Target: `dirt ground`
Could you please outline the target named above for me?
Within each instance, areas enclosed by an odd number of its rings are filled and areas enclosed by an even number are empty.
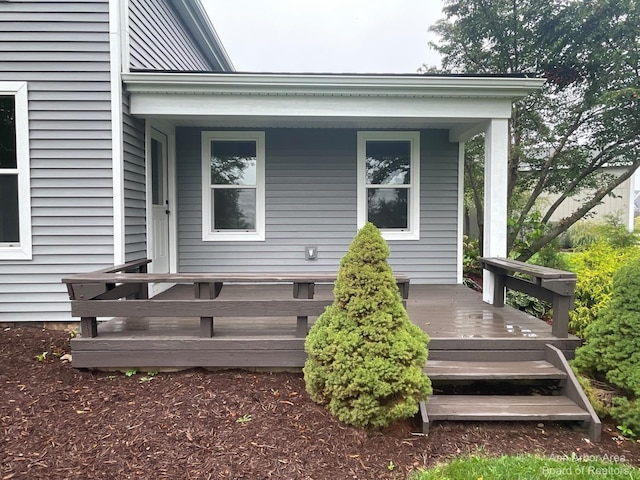
[[[428,436],[420,435],[417,421],[407,421],[382,431],[362,431],[340,423],[306,396],[302,374],[192,370],[154,375],[96,372],[73,369],[64,355],[69,353],[69,337],[65,332],[28,328],[7,328],[0,332],[0,381],[3,389],[0,404],[0,479],[220,479],[360,479],[405,478],[409,471],[469,453],[496,455],[511,453],[536,453],[546,455],[588,455],[640,465],[640,444],[619,438],[613,425],[605,424],[601,443],[592,444],[584,432],[565,425],[525,423],[438,423]]]

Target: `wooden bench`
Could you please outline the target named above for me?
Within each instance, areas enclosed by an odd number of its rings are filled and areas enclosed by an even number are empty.
[[[559,338],[568,338],[569,310],[573,307],[575,287],[577,278],[575,273],[554,269],[503,258],[481,257],[479,262],[483,268],[493,274],[495,278],[493,305],[497,307],[503,307],[505,302],[505,288],[525,293],[552,304],[553,314],[552,334]],[[522,278],[523,275],[529,278]]]
[[[87,337],[97,337],[97,317],[200,317],[200,337],[212,337],[215,317],[270,317],[297,316],[296,336],[304,338],[308,332],[308,316],[319,316],[332,301],[314,298],[315,283],[334,283],[337,275],[328,273],[254,274],[220,273],[210,274],[187,273],[183,274],[163,274],[145,273],[149,260],[145,259],[91,273],[75,275],[61,279],[67,286],[71,304],[72,315],[81,318],[81,334]],[[218,300],[224,284],[292,284],[292,300]],[[148,297],[149,283],[193,284],[194,299],[174,300]],[[409,277],[398,273],[396,280],[402,297],[406,302],[409,292]]]

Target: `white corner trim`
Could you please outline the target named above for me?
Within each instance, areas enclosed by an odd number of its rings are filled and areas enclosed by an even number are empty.
[[[178,211],[177,204],[177,178],[175,126],[167,127],[168,159],[168,193],[170,209],[173,213],[169,214],[169,237],[170,273],[174,273],[178,272],[178,232],[177,215]]]
[[[121,68],[123,73],[130,73],[130,29],[129,0],[122,0],[119,2],[120,8],[120,19],[121,53]]]
[[[10,95],[14,97],[15,107],[16,153],[17,166],[14,172],[18,178],[18,197],[19,233],[20,231],[19,246],[0,246],[0,260],[32,260],[31,194],[30,187],[30,168],[28,92],[27,82],[22,81],[18,82],[0,82],[0,95]]]
[[[464,248],[463,244],[464,226],[464,192],[465,168],[464,164],[465,146],[465,142],[459,142],[458,157],[458,207],[457,211],[458,219],[457,226],[458,230],[457,237],[457,283],[462,284],[464,280],[463,275],[463,268]]]
[[[113,247],[114,265],[125,263],[125,220],[124,197],[124,176],[123,137],[122,82],[121,77],[122,69],[121,4],[120,0],[109,0],[109,21],[111,102],[112,166],[113,188],[113,229],[114,243]]]
[[[420,184],[421,180],[420,171],[421,156],[420,143],[420,132],[414,131],[358,131],[357,136],[357,229],[363,228],[367,220],[366,163],[366,141],[371,140],[383,141],[388,140],[405,140],[410,142],[411,146],[410,154],[411,182],[409,201],[409,227],[407,231],[381,229],[381,234],[385,240],[420,240]]]
[[[265,131],[203,131],[201,135],[202,175],[202,241],[264,241],[266,237],[265,174]],[[232,231],[226,232],[220,231],[214,232],[211,223],[211,195],[210,168],[209,164],[211,143],[212,140],[243,140],[256,142],[256,158],[257,162],[256,183],[256,232],[246,232]]]

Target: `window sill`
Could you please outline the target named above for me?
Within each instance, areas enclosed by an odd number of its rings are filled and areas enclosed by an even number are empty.
[[[213,233],[203,233],[203,241],[210,242],[232,242],[243,241],[252,242],[265,241],[265,236],[264,232],[228,232],[230,233],[222,232],[217,232]]]
[[[31,250],[19,247],[0,247],[0,260],[32,260],[32,255]]]
[[[416,241],[420,239],[420,237],[418,233],[407,231],[401,231],[403,232],[397,231],[381,230],[381,235],[385,241]]]

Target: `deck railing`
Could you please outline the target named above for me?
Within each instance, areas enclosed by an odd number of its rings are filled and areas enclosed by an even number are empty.
[[[97,317],[200,317],[200,337],[210,338],[214,333],[214,317],[277,317],[296,316],[296,336],[304,338],[308,331],[308,316],[319,316],[332,301],[314,298],[315,283],[333,283],[337,275],[328,273],[252,274],[219,273],[211,274],[163,274],[147,273],[148,258],[89,273],[75,275],[61,279],[67,286],[71,304],[71,314],[81,319],[81,332],[83,337],[94,337],[98,336]],[[218,299],[224,285],[230,283],[269,284],[292,284],[292,300],[222,300]],[[151,283],[192,284],[194,294],[192,299],[167,299],[160,297],[149,298],[149,287]],[[406,275],[396,274],[396,280],[403,299],[408,299],[409,279]]]
[[[567,338],[569,329],[569,311],[573,308],[575,287],[577,278],[575,273],[554,269],[503,258],[482,257],[479,262],[483,268],[493,274],[495,279],[493,306],[498,307],[503,307],[505,303],[505,288],[522,292],[552,304],[553,313],[552,334],[559,338]]]

